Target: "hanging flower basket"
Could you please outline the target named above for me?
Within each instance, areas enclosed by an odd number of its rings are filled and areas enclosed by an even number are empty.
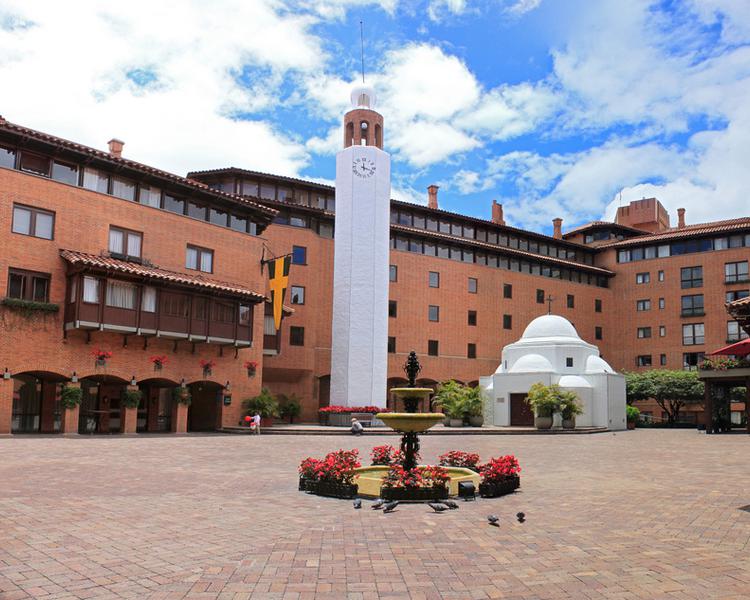
[[[385,500],[414,501],[428,501],[446,499],[448,498],[448,488],[444,485],[438,485],[440,486],[421,487],[381,487],[380,493],[380,497]]]
[[[253,378],[256,376],[257,368],[257,362],[253,361],[247,361],[244,363],[244,367],[248,370],[247,371],[248,378]]]
[[[150,356],[150,361],[152,362],[154,367],[154,371],[161,371],[168,361],[167,355],[163,355],[159,356]]]
[[[201,359],[200,364],[203,371],[203,377],[207,377],[212,375],[212,369],[215,365],[215,362],[213,360],[209,360]]]
[[[108,360],[112,357],[112,352],[106,351],[100,349],[96,349],[91,353],[95,360],[95,366],[99,367],[100,366],[106,366]]]
[[[503,480],[483,482],[479,484],[479,495],[484,498],[497,497],[513,493],[520,485],[520,476],[514,475]]]

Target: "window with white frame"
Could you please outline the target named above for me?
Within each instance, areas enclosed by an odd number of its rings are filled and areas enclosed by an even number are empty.
[[[106,305],[112,307],[132,310],[136,308],[137,288],[134,284],[113,280],[107,280]]]
[[[99,279],[88,276],[83,276],[83,302],[90,303],[99,303]]]

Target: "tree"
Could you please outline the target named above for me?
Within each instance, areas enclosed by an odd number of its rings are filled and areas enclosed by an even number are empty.
[[[701,403],[704,395],[704,383],[698,379],[696,371],[676,371],[655,369],[643,372],[626,374],[626,391],[627,401],[630,405],[633,401],[654,399],[667,415],[668,424],[672,425],[678,420],[681,409],[688,403]]]

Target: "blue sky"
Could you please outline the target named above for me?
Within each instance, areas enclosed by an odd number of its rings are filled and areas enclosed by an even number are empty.
[[[359,76],[359,20],[365,23],[367,81],[376,88],[385,122],[385,143],[393,161],[393,198],[426,203],[426,185],[438,183],[442,208],[488,218],[493,197],[503,203],[509,223],[549,233],[552,217],[564,217],[564,228],[611,215],[619,202],[656,195],[674,215],[677,207],[686,207],[688,223],[750,214],[750,168],[750,3],[746,0],[623,1],[543,0],[215,0],[209,9],[200,1],[180,3],[179,10],[145,0],[104,5],[93,1],[68,2],[4,0],[0,12],[0,113],[9,120],[102,148],[112,136],[126,140],[126,156],[173,172],[233,166],[330,182],[334,177],[334,155],[341,143],[340,121],[349,104],[349,91]]]

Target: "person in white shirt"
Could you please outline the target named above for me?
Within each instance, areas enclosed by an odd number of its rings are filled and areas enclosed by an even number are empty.
[[[352,418],[351,421],[351,433],[354,435],[362,435],[364,430],[363,426],[356,418]]]
[[[257,413],[256,413],[253,418],[253,422],[255,427],[255,433],[259,435],[260,433],[261,418],[259,414]]]

